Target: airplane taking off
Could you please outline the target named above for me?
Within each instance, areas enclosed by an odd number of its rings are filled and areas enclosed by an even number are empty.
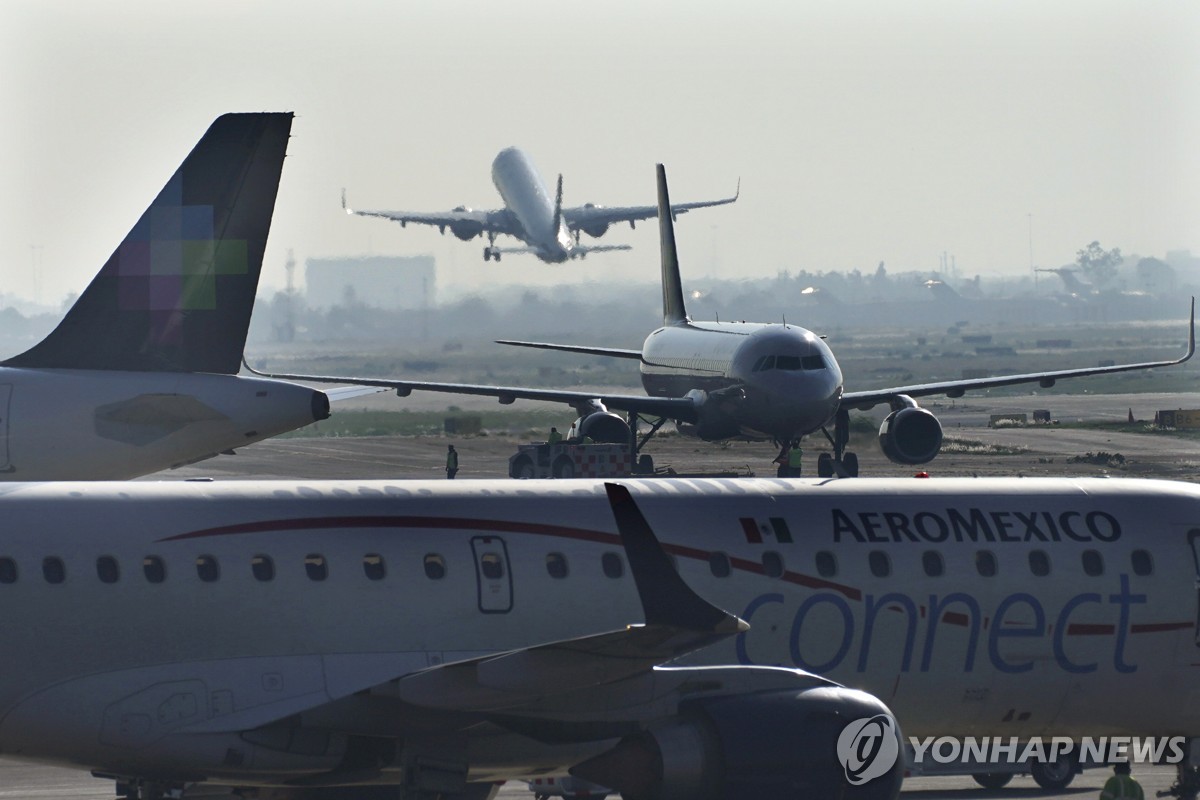
[[[559,482],[436,481],[24,484],[0,493],[0,589],[5,657],[0,663],[0,755],[85,769],[119,782],[118,795],[139,800],[219,796],[312,800],[365,796],[379,800],[489,800],[504,780],[568,774],[621,791],[627,800],[896,799],[900,788],[899,732],[908,737],[1197,737],[1200,727],[1194,684],[1200,563],[1200,485],[1125,479],[797,479],[577,481],[567,493]],[[1071,778],[1077,755],[1061,752],[1045,775]],[[1196,777],[1195,747],[1174,754],[1183,778]]]
[[[525,399],[567,403],[579,414],[572,433],[599,442],[632,442],[636,452],[668,419],[707,441],[741,437],[774,440],[785,454],[791,441],[819,431],[829,440],[833,454],[822,453],[817,464],[820,477],[858,475],[858,456],[845,450],[849,437],[849,411],[887,403],[892,410],[879,429],[879,445],[891,462],[913,466],[931,461],[940,451],[943,429],[934,414],[918,405],[914,398],[938,395],[959,398],[967,391],[1031,383],[1047,388],[1062,379],[1178,365],[1190,359],[1195,351],[1193,298],[1187,350],[1179,359],[916,384],[856,392],[845,392],[840,367],[821,335],[788,323],[694,322],[686,312],[669,199],[664,167],[657,167],[664,325],[650,333],[640,350],[501,340],[505,344],[638,360],[646,397],[515,387],[367,378],[257,373],[266,377],[393,388],[401,397],[420,390],[498,397],[500,404]],[[639,418],[652,420],[650,434],[638,441]],[[610,411],[615,409],[628,412],[628,422]]]
[[[0,480],[123,479],[193,462],[329,417],[330,397],[351,392],[322,392],[284,382],[238,376],[292,120],[291,112],[222,115],[212,125],[58,325],[41,343],[0,363]]]
[[[399,222],[403,226],[410,222],[435,226],[444,234],[447,227],[459,240],[468,241],[480,235],[487,235],[488,245],[483,251],[484,260],[500,260],[503,253],[532,253],[546,263],[560,263],[595,252],[631,249],[628,245],[585,245],[580,243],[580,231],[599,239],[613,223],[628,222],[632,229],[637,221],[655,217],[659,212],[658,206],[605,207],[589,203],[580,207],[563,208],[563,175],[558,176],[556,193],[553,197],[528,156],[515,146],[500,151],[492,164],[492,181],[505,204],[503,209],[481,210],[459,207],[449,212],[433,213],[394,211],[367,211],[348,208],[343,190],[342,206],[348,214],[379,217]],[[740,180],[737,193],[725,199],[671,205],[672,217],[694,209],[734,203],[740,193]],[[496,247],[495,240],[498,235],[509,235],[526,243],[524,247]]]

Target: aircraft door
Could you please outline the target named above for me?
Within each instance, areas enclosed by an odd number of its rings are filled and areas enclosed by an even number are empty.
[[[512,610],[512,584],[507,551],[504,541],[498,537],[490,536],[479,536],[471,538],[471,544],[474,556],[477,579],[479,610],[483,613],[506,613]]]
[[[1195,572],[1195,584],[1197,592],[1197,613],[1195,633],[1197,647],[1200,647],[1200,529],[1193,529],[1188,532],[1188,540],[1190,548],[1192,552]]]

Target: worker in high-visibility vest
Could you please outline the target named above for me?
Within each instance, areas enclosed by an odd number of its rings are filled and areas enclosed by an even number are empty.
[[[446,464],[445,468],[447,479],[454,479],[459,468],[459,456],[453,445],[448,445]]]
[[[1114,765],[1114,774],[1106,783],[1100,795],[1100,800],[1144,800],[1144,793],[1142,788],[1130,774],[1131,770],[1129,762],[1119,762]]]
[[[558,432],[557,427],[552,427],[548,436],[547,443],[551,445],[560,443],[563,439],[562,434]]]
[[[794,440],[787,454],[787,462],[789,477],[799,477],[801,474],[802,460],[802,451],[799,440]]]

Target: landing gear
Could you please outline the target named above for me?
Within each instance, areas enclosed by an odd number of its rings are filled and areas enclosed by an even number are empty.
[[[975,773],[971,776],[982,788],[995,790],[1002,788],[1012,781],[1013,773]]]
[[[483,250],[484,261],[486,262],[493,259],[498,262],[501,260],[501,254],[498,248],[495,247],[496,232],[489,231],[487,234],[488,244]]]
[[[827,453],[822,453],[818,460],[818,477],[857,477],[859,473],[859,466],[857,454],[845,450],[849,440],[849,418],[848,411],[844,408],[838,410],[834,420],[834,431],[832,436],[827,428],[821,428],[833,449],[832,457]],[[823,472],[822,459],[826,459],[823,467],[828,472]]]
[[[1075,761],[1068,756],[1062,756],[1057,761],[1047,762],[1037,762],[1031,765],[1030,773],[1036,783],[1043,789],[1057,791],[1064,789],[1072,782],[1077,771]]]
[[[1160,796],[1169,796],[1184,800],[1196,800],[1200,793],[1200,768],[1194,767],[1186,760],[1177,766],[1177,780],[1166,790],[1157,794]]]

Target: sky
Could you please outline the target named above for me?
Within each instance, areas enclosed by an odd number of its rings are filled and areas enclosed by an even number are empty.
[[[654,204],[654,163],[665,163],[674,202],[727,197],[741,178],[738,203],[681,216],[676,232],[684,276],[761,277],[787,271],[935,269],[948,253],[964,275],[1015,274],[1070,262],[1091,241],[1146,256],[1200,246],[1200,4],[1194,2],[875,0],[836,2],[676,0],[403,2],[288,0],[120,0],[12,0],[0,31],[0,233],[1,291],[51,304],[83,289],[214,118],[230,110],[296,112],[263,272],[263,287],[282,288],[289,249],[301,264],[310,256],[434,254],[442,290],[468,291],[515,283],[657,280],[657,226],[613,227],[600,242],[634,247],[556,266],[518,255],[485,264],[480,239],[465,243],[428,229],[342,214],[339,195],[344,186],[354,207],[420,211],[500,207],[489,173],[494,154],[512,144],[527,151],[549,184],[562,172],[566,204]]]

